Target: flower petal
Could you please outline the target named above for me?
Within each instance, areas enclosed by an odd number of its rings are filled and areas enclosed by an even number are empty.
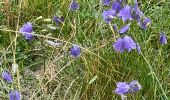
[[[113,45],[113,46],[115,50],[120,52],[124,52],[124,48],[125,50],[124,46],[124,42],[122,38],[119,38]]]
[[[126,49],[129,53],[132,49],[136,49],[136,44],[132,38],[128,36],[126,36],[123,38],[125,50]]]
[[[122,18],[123,21],[125,21],[129,19],[130,20],[132,20],[131,7],[130,6],[126,6],[122,9],[121,9],[118,15],[121,19]]]
[[[125,26],[120,29],[119,32],[120,33],[122,34],[128,31],[130,27],[130,24],[129,24]]]
[[[160,36],[160,42],[162,45],[166,45],[167,43],[167,39],[165,34],[163,33],[161,33]]]
[[[80,55],[81,51],[80,47],[76,45],[73,45],[70,50],[70,53],[72,57],[76,58]]]

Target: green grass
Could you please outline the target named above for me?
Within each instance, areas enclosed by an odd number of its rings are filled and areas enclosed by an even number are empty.
[[[75,13],[69,11],[69,7],[70,1],[64,0],[23,0],[23,1],[19,23],[20,28],[25,22],[33,22],[35,34],[41,35],[34,38],[34,41],[26,41],[20,34],[18,37],[16,43],[16,51],[15,48],[15,35],[14,31],[16,30],[20,2],[17,0],[13,0],[11,3],[9,26],[7,24],[7,20],[3,14],[0,14],[1,21],[0,32],[0,52],[2,65],[1,66],[1,73],[4,69],[8,69],[11,73],[11,66],[14,60],[15,60],[19,67],[20,86],[18,83],[18,75],[14,75],[14,82],[12,86],[8,85],[3,81],[1,81],[0,87],[0,99],[4,100],[8,99],[8,93],[12,88],[19,89],[24,99],[25,100],[31,99],[40,100],[108,100],[118,100],[121,98],[112,92],[116,87],[116,82],[121,81],[129,82],[133,80],[138,80],[142,86],[143,89],[133,95],[128,95],[128,100],[165,100],[170,99],[170,46],[169,41],[166,46],[161,46],[159,42],[159,32],[161,31],[165,32],[169,39],[170,25],[170,14],[169,16],[170,2],[168,1],[160,3],[155,0],[146,2],[143,0],[141,8],[145,15],[149,17],[152,21],[151,27],[146,31],[140,29],[136,22],[133,22],[130,29],[127,34],[140,44],[142,50],[142,54],[139,54],[135,51],[128,53],[119,53],[114,51],[112,44],[114,41],[113,34],[109,26],[104,21],[101,16],[102,10],[109,8],[104,6],[97,0],[78,0],[81,8]],[[52,19],[53,15],[65,16],[65,22],[56,31],[52,31],[46,28],[46,25],[50,24],[55,25],[55,23],[49,22],[45,22],[44,19]],[[71,58],[69,54],[69,49],[73,43],[81,46],[82,52],[80,57],[76,59]],[[46,39],[63,41],[63,46],[54,48],[48,45],[45,41]],[[120,27],[123,24],[121,20],[116,22]],[[40,20],[34,20],[40,16],[44,18]],[[14,59],[14,53],[15,51],[16,59]],[[92,83],[88,83],[94,79]],[[10,29],[14,32],[9,32]],[[42,30],[47,29],[46,32]],[[93,78],[97,76],[97,79]],[[0,9],[2,9],[3,5]]]

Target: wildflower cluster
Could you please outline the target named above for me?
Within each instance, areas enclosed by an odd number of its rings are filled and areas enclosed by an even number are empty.
[[[139,44],[130,36],[129,35],[125,35],[130,29],[130,28],[132,21],[135,21],[140,28],[144,30],[147,30],[151,24],[151,20],[147,17],[143,13],[138,6],[138,2],[134,2],[134,5],[130,5],[125,2],[126,1],[120,0],[114,0],[114,3],[110,0],[102,0],[103,4],[106,6],[110,6],[110,9],[106,10],[103,11],[102,16],[102,17],[106,23],[112,26],[114,30],[114,34],[118,32],[119,37],[114,42],[112,46],[114,47],[115,51],[120,52],[122,53],[126,51],[131,52],[132,50],[136,50],[140,55],[141,51],[141,48]],[[116,86],[117,86],[115,90],[114,91],[116,94],[125,96],[125,95],[133,93],[138,92],[142,87],[137,80],[134,80],[129,83],[125,82],[117,82]],[[19,30],[19,32],[26,40],[30,41],[34,39],[34,35],[35,35],[33,31],[34,27],[34,24],[30,22],[26,22]],[[72,58],[76,58],[80,57],[81,51],[81,47],[75,44],[72,44],[71,48],[69,49],[69,53]],[[58,16],[54,15],[53,20],[56,26],[50,26],[48,27],[53,30],[57,29],[54,27],[59,27],[63,24],[65,20],[64,16]],[[21,96],[20,92],[14,89],[9,91],[9,96],[10,100],[20,100]],[[6,70],[2,72],[2,78],[9,84],[13,84],[13,78],[11,74],[7,71]],[[75,12],[79,9],[79,5],[77,1],[76,0],[72,0],[70,4],[70,6],[69,10],[73,12]],[[161,32],[159,39],[160,43],[163,45],[167,44],[167,39],[165,34]],[[63,44],[57,41],[45,40],[49,45],[54,47],[62,45]],[[121,26],[120,30],[117,26],[116,23],[112,24],[113,21],[118,19],[120,20],[125,24],[121,25]],[[13,65],[13,73],[17,72],[18,65]]]
[[[126,35],[124,35],[130,28],[131,23],[132,21],[136,21],[138,26],[142,29],[147,30],[150,24],[151,24],[151,20],[143,14],[143,13],[138,6],[138,2],[134,2],[134,5],[130,5],[125,2],[122,1],[124,0],[114,0],[114,1],[110,9],[108,10],[104,10],[102,14],[102,16],[106,23],[110,24],[115,21],[114,20],[118,19],[122,19],[123,23],[128,23],[125,25],[121,27],[123,28],[119,29],[118,29],[116,24],[113,24],[113,27],[116,33],[117,32],[122,36],[116,40],[113,44],[114,50],[120,52],[124,52],[126,49],[129,52],[134,49],[135,49],[139,52],[137,53],[141,53],[140,46],[140,45],[133,40],[130,36]],[[160,38],[160,39],[161,44],[166,44],[167,42],[166,36],[165,35],[161,33]],[[103,4],[109,6],[111,4],[111,0],[103,0]]]
[[[11,74],[7,71],[6,70],[2,72],[2,77],[6,82],[11,83],[12,83],[12,78]]]
[[[146,31],[151,24],[151,20],[147,17],[144,14],[140,9],[138,6],[138,2],[135,0],[133,5],[131,5],[122,0],[114,0],[113,2],[113,4],[111,0],[103,0],[103,3],[104,5],[109,7],[111,8],[107,10],[104,10],[102,14],[102,17],[106,23],[107,25],[108,23],[111,27],[113,26],[114,31],[116,31],[112,34],[119,33],[119,37],[115,42],[114,40],[113,46],[115,50],[116,51],[121,52],[121,53],[125,51],[131,52],[134,48],[135,51],[136,49],[139,54],[141,53],[141,49],[139,44],[134,41],[133,38],[124,34],[127,33],[129,31],[132,21],[136,22],[138,26],[142,29]],[[136,92],[140,90],[142,86],[138,83],[139,82],[135,80],[129,83],[125,82],[117,82],[117,87],[115,91],[113,92],[119,95],[121,95],[122,99],[123,100],[124,100],[126,94],[132,93]],[[164,33],[161,33],[160,36],[160,42],[163,46],[164,45],[168,42]],[[116,22],[117,18],[118,20],[122,20],[123,24],[121,28],[119,30],[118,28],[116,24],[117,23],[114,23],[112,26],[112,21],[113,22]],[[111,3],[112,3],[112,6],[110,7]],[[117,35],[113,35],[115,36]],[[117,37],[113,37],[115,38]],[[127,25],[124,25],[125,24]]]
[[[121,18],[124,23],[128,23],[128,24],[124,26],[119,30],[118,29],[116,24],[113,25],[114,30],[120,34],[123,34],[127,32],[130,28],[131,23],[128,22],[128,20],[131,21],[136,20],[139,26],[144,29],[146,30],[148,26],[151,22],[149,18],[145,17],[143,13],[140,10],[138,6],[138,4],[136,1],[134,6],[131,6],[127,4],[122,4],[124,3],[123,0],[118,0],[120,1],[114,1],[112,5],[111,9],[108,10],[104,10],[102,14],[103,18],[106,22],[107,23],[111,23],[113,19],[116,19],[116,17]],[[132,49],[137,49],[137,50],[140,54],[140,47],[131,37],[126,35],[126,36],[119,38],[113,44],[114,49],[119,52],[124,52],[126,49],[129,53]],[[102,3],[106,4],[106,0]],[[108,4],[108,1],[107,2]]]
[[[33,27],[34,29],[34,24],[30,22],[25,23],[19,30],[19,34],[20,32],[21,34],[26,40],[31,41],[34,39],[34,34]],[[74,44],[73,44],[71,48],[70,49],[70,56],[74,58],[80,57],[79,56],[81,52],[81,50],[79,46]],[[63,23],[65,19],[64,20],[64,16],[54,16],[53,19],[54,24],[55,22],[56,27],[54,26],[49,26],[47,27],[53,30],[55,30],[57,26],[58,27]],[[9,71],[5,70],[6,71],[3,71],[1,75],[2,75],[2,77],[6,83],[10,84],[11,86],[13,83],[13,78]],[[21,100],[21,93],[18,91],[14,89],[9,91],[9,100]],[[69,9],[74,12],[79,9],[79,5],[77,1],[75,0],[74,0],[70,3],[70,7]],[[57,46],[61,46],[62,44],[62,43],[57,41],[45,40],[47,44],[48,43],[51,46],[55,47]],[[14,75],[17,72],[18,66],[17,64],[13,64],[12,67],[12,71]],[[40,17],[41,18],[37,18],[37,20],[42,18]]]
[[[5,81],[10,84],[14,83],[13,82],[12,75],[6,70],[2,72],[2,77],[4,80]],[[19,92],[16,90],[11,90],[9,93],[9,99],[12,100],[20,100],[20,92]]]

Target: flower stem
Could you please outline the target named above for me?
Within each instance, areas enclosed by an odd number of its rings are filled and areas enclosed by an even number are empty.
[[[113,34],[114,40],[115,41],[116,41],[116,37],[115,32],[110,22],[109,24],[110,28]]]
[[[121,95],[121,100],[127,100],[127,96],[126,96],[122,94]]]

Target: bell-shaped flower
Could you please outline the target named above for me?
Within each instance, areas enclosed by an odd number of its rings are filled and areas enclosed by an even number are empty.
[[[81,48],[78,46],[74,44],[71,48],[70,50],[70,54],[73,58],[77,58],[80,54],[81,52]]]
[[[123,9],[122,8],[118,14],[119,17],[122,18],[123,21],[125,21],[129,19],[130,20],[134,20],[132,18],[131,7],[129,6],[125,6]]]
[[[105,23],[108,23],[112,21],[112,19],[116,17],[116,11],[111,9],[109,10],[104,10],[102,14],[103,19],[107,22]]]
[[[31,40],[33,37],[32,30],[33,32],[33,27],[31,23],[28,22],[22,26],[19,31],[22,33],[26,40]]]
[[[117,1],[113,2],[112,7],[112,9],[118,12],[120,11],[122,7],[120,2],[115,2]]]
[[[131,93],[138,92],[140,90],[141,90],[142,87],[137,80],[133,80],[133,81],[129,83],[130,89],[131,87],[130,91]]]
[[[119,30],[120,35],[121,34],[122,34],[128,31],[130,27],[130,24],[128,24],[124,26]]]
[[[129,84],[125,82],[118,82],[116,83],[117,89],[116,87],[115,93],[119,95],[126,94],[127,94],[130,88]]]
[[[19,92],[15,90],[16,91],[10,91],[9,95],[9,99],[12,100],[21,100],[20,96],[20,92]]]
[[[124,36],[126,37],[120,38],[113,44],[113,46],[115,50],[120,52],[124,52],[124,50],[127,50],[129,52],[134,49],[136,49],[136,44],[132,38],[128,36]]]
[[[161,33],[160,36],[160,43],[163,45],[167,44],[167,39],[165,34],[163,33]]]
[[[7,71],[3,71],[2,74],[2,78],[9,83],[10,83],[14,82],[12,80],[12,75]]]
[[[147,30],[148,26],[151,24],[151,20],[149,18],[145,17],[143,21],[140,22],[140,27],[145,30]]]
[[[70,5],[70,9],[73,11],[77,11],[75,10],[79,9],[79,4],[75,1],[77,0],[73,0]]]

